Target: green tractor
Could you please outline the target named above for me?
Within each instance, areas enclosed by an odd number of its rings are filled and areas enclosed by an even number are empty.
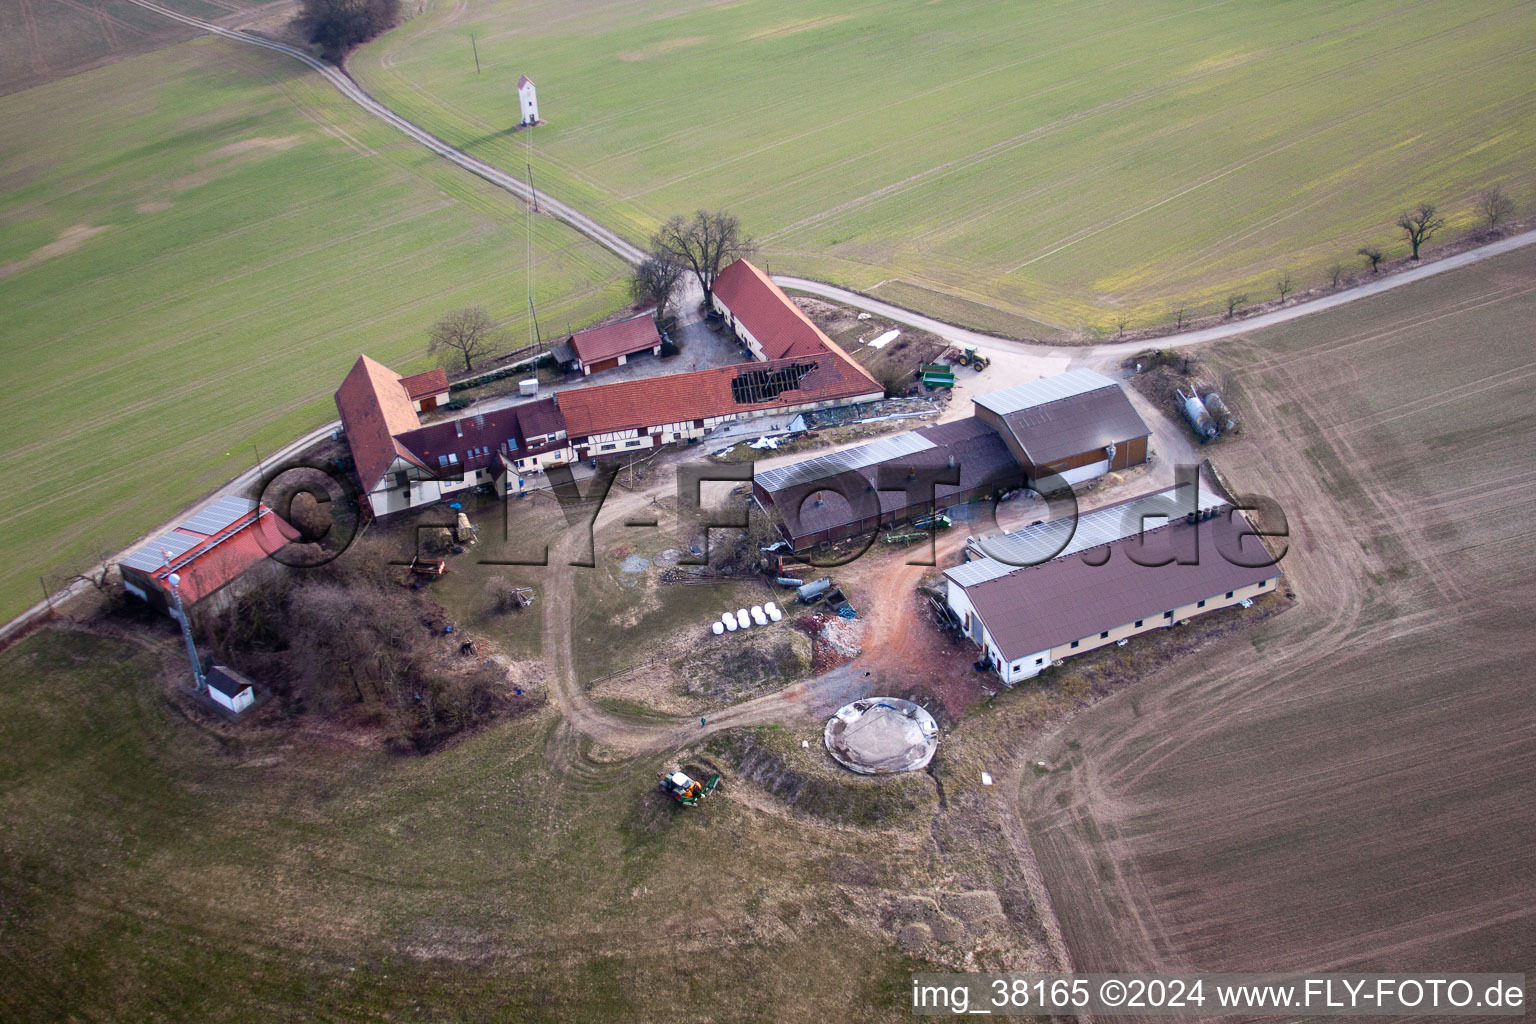
[[[961,349],[956,361],[961,365],[979,371],[985,369],[990,363],[989,358],[979,353],[976,347],[969,346]]]
[[[697,806],[700,801],[714,792],[720,781],[719,773],[712,773],[706,783],[700,783],[679,769],[669,772],[664,772],[658,778],[659,788],[683,806]]]

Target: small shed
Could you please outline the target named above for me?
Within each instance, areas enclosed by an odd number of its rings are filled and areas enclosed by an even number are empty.
[[[229,667],[215,664],[205,675],[209,696],[219,705],[234,713],[238,713],[253,705],[255,698],[255,682]]]
[[[573,357],[573,367],[585,375],[624,365],[630,356],[648,351],[659,356],[662,343],[653,315],[648,312],[637,316],[573,333],[565,342]]]
[[[521,118],[520,124],[524,126],[533,126],[540,122],[535,84],[526,75],[522,75],[517,84],[517,88],[520,102]]]
[[[404,388],[414,407],[418,412],[432,411],[449,400],[450,389],[445,370],[440,367],[428,371],[401,379],[400,384]]]

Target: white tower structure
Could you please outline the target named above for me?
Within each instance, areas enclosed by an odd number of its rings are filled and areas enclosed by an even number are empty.
[[[524,74],[519,80],[517,86],[519,95],[522,118],[520,123],[525,126],[531,126],[539,123],[539,116],[535,84]]]

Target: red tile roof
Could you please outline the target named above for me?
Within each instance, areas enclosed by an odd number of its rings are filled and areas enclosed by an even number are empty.
[[[211,534],[201,534],[184,524],[174,532],[196,542],[169,559],[169,567],[163,564],[147,570],[125,563],[119,567],[151,580],[162,590],[169,593],[168,577],[173,572],[179,576],[178,588],[184,603],[193,604],[229,583],[252,565],[273,554],[289,542],[299,539],[300,533],[265,505],[259,506]]]
[[[435,368],[431,370],[401,379],[400,383],[412,401],[448,392],[448,382],[445,370],[441,368]]]
[[[570,335],[569,342],[582,363],[589,364],[615,357],[649,350],[662,344],[652,313],[645,314],[592,328]]]
[[[525,85],[533,85],[532,80],[525,75],[521,75],[516,87],[520,90]]]
[[[832,342],[765,273],[745,259],[738,259],[719,274],[713,290],[715,295],[760,343],[767,359],[798,357],[815,353]]]
[[[579,439],[598,434],[659,425],[836,399],[883,393],[883,389],[834,345],[809,358],[754,362],[568,390],[555,396],[570,438]],[[732,393],[732,382],[739,376],[809,363],[816,365],[794,389],[786,390],[770,401],[738,402]]]
[[[395,441],[395,435],[419,428],[421,423],[397,373],[362,354],[334,396],[364,493],[371,491],[398,456],[414,461],[415,457]]]

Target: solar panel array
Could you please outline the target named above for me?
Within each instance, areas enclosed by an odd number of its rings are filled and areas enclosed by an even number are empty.
[[[1071,397],[1114,385],[1114,381],[1094,371],[1086,369],[1075,369],[1064,373],[982,395],[974,399],[976,404],[999,415],[1005,415],[1049,402]]]
[[[174,530],[157,538],[130,554],[120,564],[147,572],[153,572],[164,568],[167,553],[172,561],[205,540],[209,536],[215,535],[254,510],[258,506],[254,500],[241,497],[225,497],[197,513]]]
[[[934,448],[933,442],[915,433],[909,432],[878,440],[862,445],[764,472],[756,475],[756,481],[771,493],[794,485],[827,479],[845,471],[853,471]]]
[[[256,508],[256,501],[247,498],[234,496],[221,499],[181,524],[180,528],[209,536],[214,535],[248,514]]]
[[[173,531],[158,538],[134,552],[123,560],[121,564],[148,572],[155,572],[164,566],[167,554],[172,560],[202,542],[203,538],[191,534]]]
[[[1164,519],[1171,512],[1177,517],[1192,510],[1188,495],[1178,489],[1168,488],[1133,500],[1084,513],[1075,520],[1068,518],[1050,521],[1018,531],[975,540],[975,545],[986,556],[945,571],[945,577],[963,587],[969,587],[1008,575],[1020,568],[1095,548],[1164,525]],[[1223,506],[1225,501],[1201,487],[1197,507],[1201,510]]]

